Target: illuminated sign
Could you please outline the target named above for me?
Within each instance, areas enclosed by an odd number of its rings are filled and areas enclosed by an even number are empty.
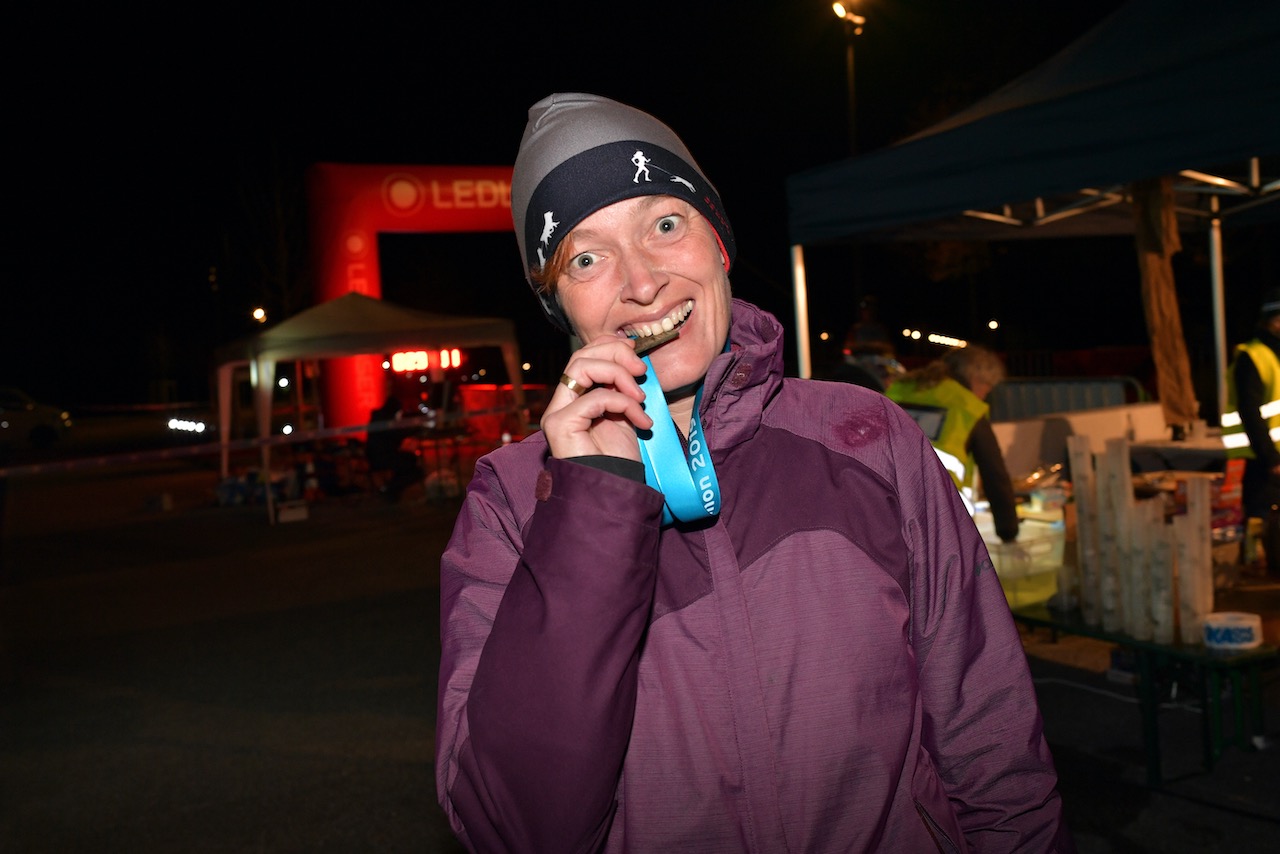
[[[405,351],[394,353],[391,357],[390,363],[392,370],[400,373],[419,372],[426,371],[432,366],[432,356],[426,351]],[[460,350],[456,348],[439,350],[435,363],[439,368],[456,368],[461,366],[462,358]]]
[[[429,367],[428,354],[424,351],[408,351],[394,353],[391,358],[391,366],[393,371],[402,372],[426,371]]]

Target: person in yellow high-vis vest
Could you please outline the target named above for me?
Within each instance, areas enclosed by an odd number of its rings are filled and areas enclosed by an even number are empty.
[[[996,533],[1004,543],[1016,540],[1019,526],[1014,489],[991,424],[986,396],[1004,379],[1005,369],[998,356],[987,348],[971,344],[953,350],[944,357],[894,380],[885,394],[904,408],[922,428],[966,501],[974,500],[978,483],[990,506]]]
[[[1242,497],[1246,517],[1268,519],[1271,506],[1280,504],[1280,287],[1267,291],[1261,306],[1255,338],[1238,345],[1227,379],[1227,410],[1222,417],[1222,438],[1229,458],[1244,458],[1246,462],[1242,485]]]

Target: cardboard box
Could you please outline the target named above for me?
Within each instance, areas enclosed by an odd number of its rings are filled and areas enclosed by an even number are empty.
[[[309,518],[309,510],[308,503],[304,500],[289,500],[280,502],[276,505],[277,521],[281,523],[305,520]]]

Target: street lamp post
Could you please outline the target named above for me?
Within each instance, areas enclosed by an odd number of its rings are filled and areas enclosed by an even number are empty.
[[[843,22],[846,40],[846,77],[848,101],[847,110],[849,157],[856,156],[857,152],[855,65],[855,38],[860,35],[866,22],[866,18],[853,12],[845,3],[832,2],[833,13]],[[851,246],[851,296],[856,300],[860,295],[860,286],[862,278],[862,256],[859,244],[855,243]],[[857,0],[846,0],[851,4]]]
[[[865,17],[854,13],[842,3],[836,2],[832,4],[834,14],[844,22],[846,38],[846,73],[848,100],[848,131],[850,155],[855,155],[857,151],[856,120],[855,58],[854,47],[855,37],[861,33],[866,21]]]

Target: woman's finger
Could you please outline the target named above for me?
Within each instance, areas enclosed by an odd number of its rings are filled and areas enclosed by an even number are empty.
[[[614,389],[601,386],[563,406],[553,409],[549,407],[542,418],[541,427],[555,457],[563,457],[602,454],[638,459],[638,446],[635,434],[636,429],[646,430],[652,428],[653,422],[639,401]]]
[[[622,364],[610,358],[597,358],[576,354],[566,366],[553,395],[552,405],[562,406],[598,387],[608,387],[621,392],[638,401],[642,401],[644,397],[636,377],[632,372],[636,366],[629,364]],[[643,363],[636,360],[639,366],[639,373],[643,374],[645,367]]]
[[[569,391],[579,395],[590,389],[591,386],[585,386],[580,384],[566,373],[560,376],[560,383],[566,387]]]

